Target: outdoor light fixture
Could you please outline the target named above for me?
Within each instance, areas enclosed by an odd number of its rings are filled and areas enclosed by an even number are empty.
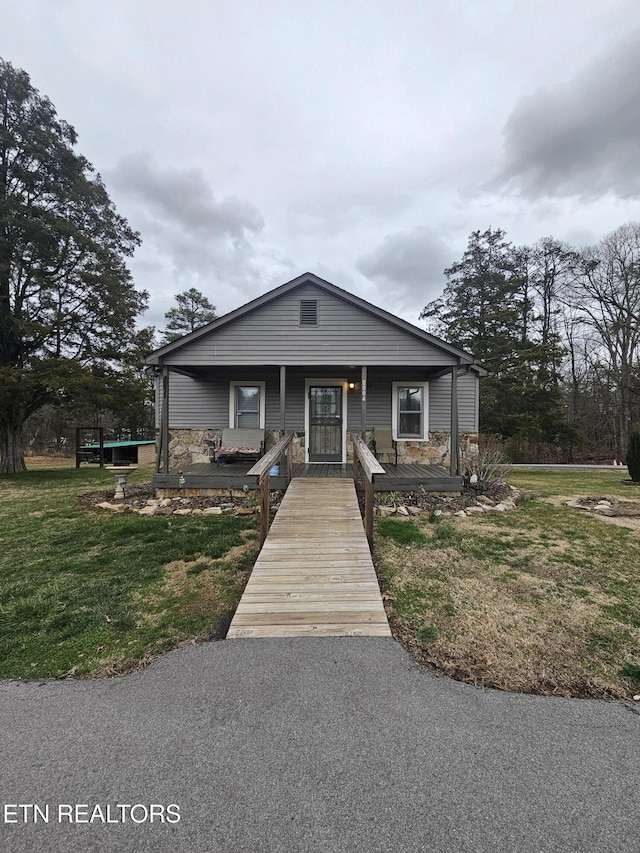
[[[354,382],[350,382],[349,381],[348,386],[350,390],[354,390],[355,388],[355,384]]]

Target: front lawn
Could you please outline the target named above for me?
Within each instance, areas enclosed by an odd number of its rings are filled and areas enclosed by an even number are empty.
[[[116,481],[111,473],[100,469],[55,466],[0,478],[0,677],[31,678],[117,674],[141,667],[159,654],[184,643],[223,636],[257,554],[255,519],[249,516],[171,517],[144,518],[136,514],[110,514],[86,511],[77,503],[79,494],[111,487]],[[142,466],[128,481],[133,484],[151,479],[152,466]]]
[[[618,472],[523,470],[513,471],[510,482],[525,491],[526,499],[516,512],[463,519],[385,519],[377,523],[375,560],[394,633],[417,658],[454,677],[478,685],[515,691],[572,696],[628,697],[640,693],[640,532],[546,500],[556,495],[640,498],[640,488],[621,485],[627,469]]]

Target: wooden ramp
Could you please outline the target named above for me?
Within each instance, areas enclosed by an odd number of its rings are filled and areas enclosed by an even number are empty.
[[[226,639],[239,638],[342,636],[391,636],[361,517],[354,484],[350,479],[292,479],[270,529],[229,629]]]

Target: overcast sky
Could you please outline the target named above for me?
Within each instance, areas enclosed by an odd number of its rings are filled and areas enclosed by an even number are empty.
[[[443,291],[443,269],[461,256],[471,231],[501,227],[516,245],[550,235],[578,246],[594,242],[625,222],[640,219],[640,2],[634,0],[245,0],[3,0],[0,56],[25,70],[79,134],[78,148],[101,173],[117,208],[142,235],[143,243],[131,265],[137,287],[150,291],[151,307],[141,322],[161,326],[176,293],[194,286],[207,295],[221,314],[308,270],[418,325],[420,308]]]

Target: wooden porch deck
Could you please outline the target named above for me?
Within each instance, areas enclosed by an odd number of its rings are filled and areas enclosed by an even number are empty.
[[[391,636],[361,517],[353,481],[340,477],[325,476],[314,478],[299,477],[291,482],[272,524],[229,629],[227,639],[275,637],[366,636]]]
[[[379,475],[374,482],[374,491],[405,491],[458,492],[462,490],[462,477],[452,477],[446,469],[433,465],[405,464],[394,465],[382,462],[386,476]],[[183,472],[184,481],[182,489],[244,489],[255,489],[258,485],[255,477],[246,475],[254,461],[238,461],[231,464],[198,464],[187,467]],[[353,479],[352,464],[299,464],[294,465],[293,478],[334,479]],[[175,489],[181,488],[177,470],[167,474],[156,474],[153,479],[153,487]],[[270,477],[270,489],[281,490],[287,488],[284,476]]]

